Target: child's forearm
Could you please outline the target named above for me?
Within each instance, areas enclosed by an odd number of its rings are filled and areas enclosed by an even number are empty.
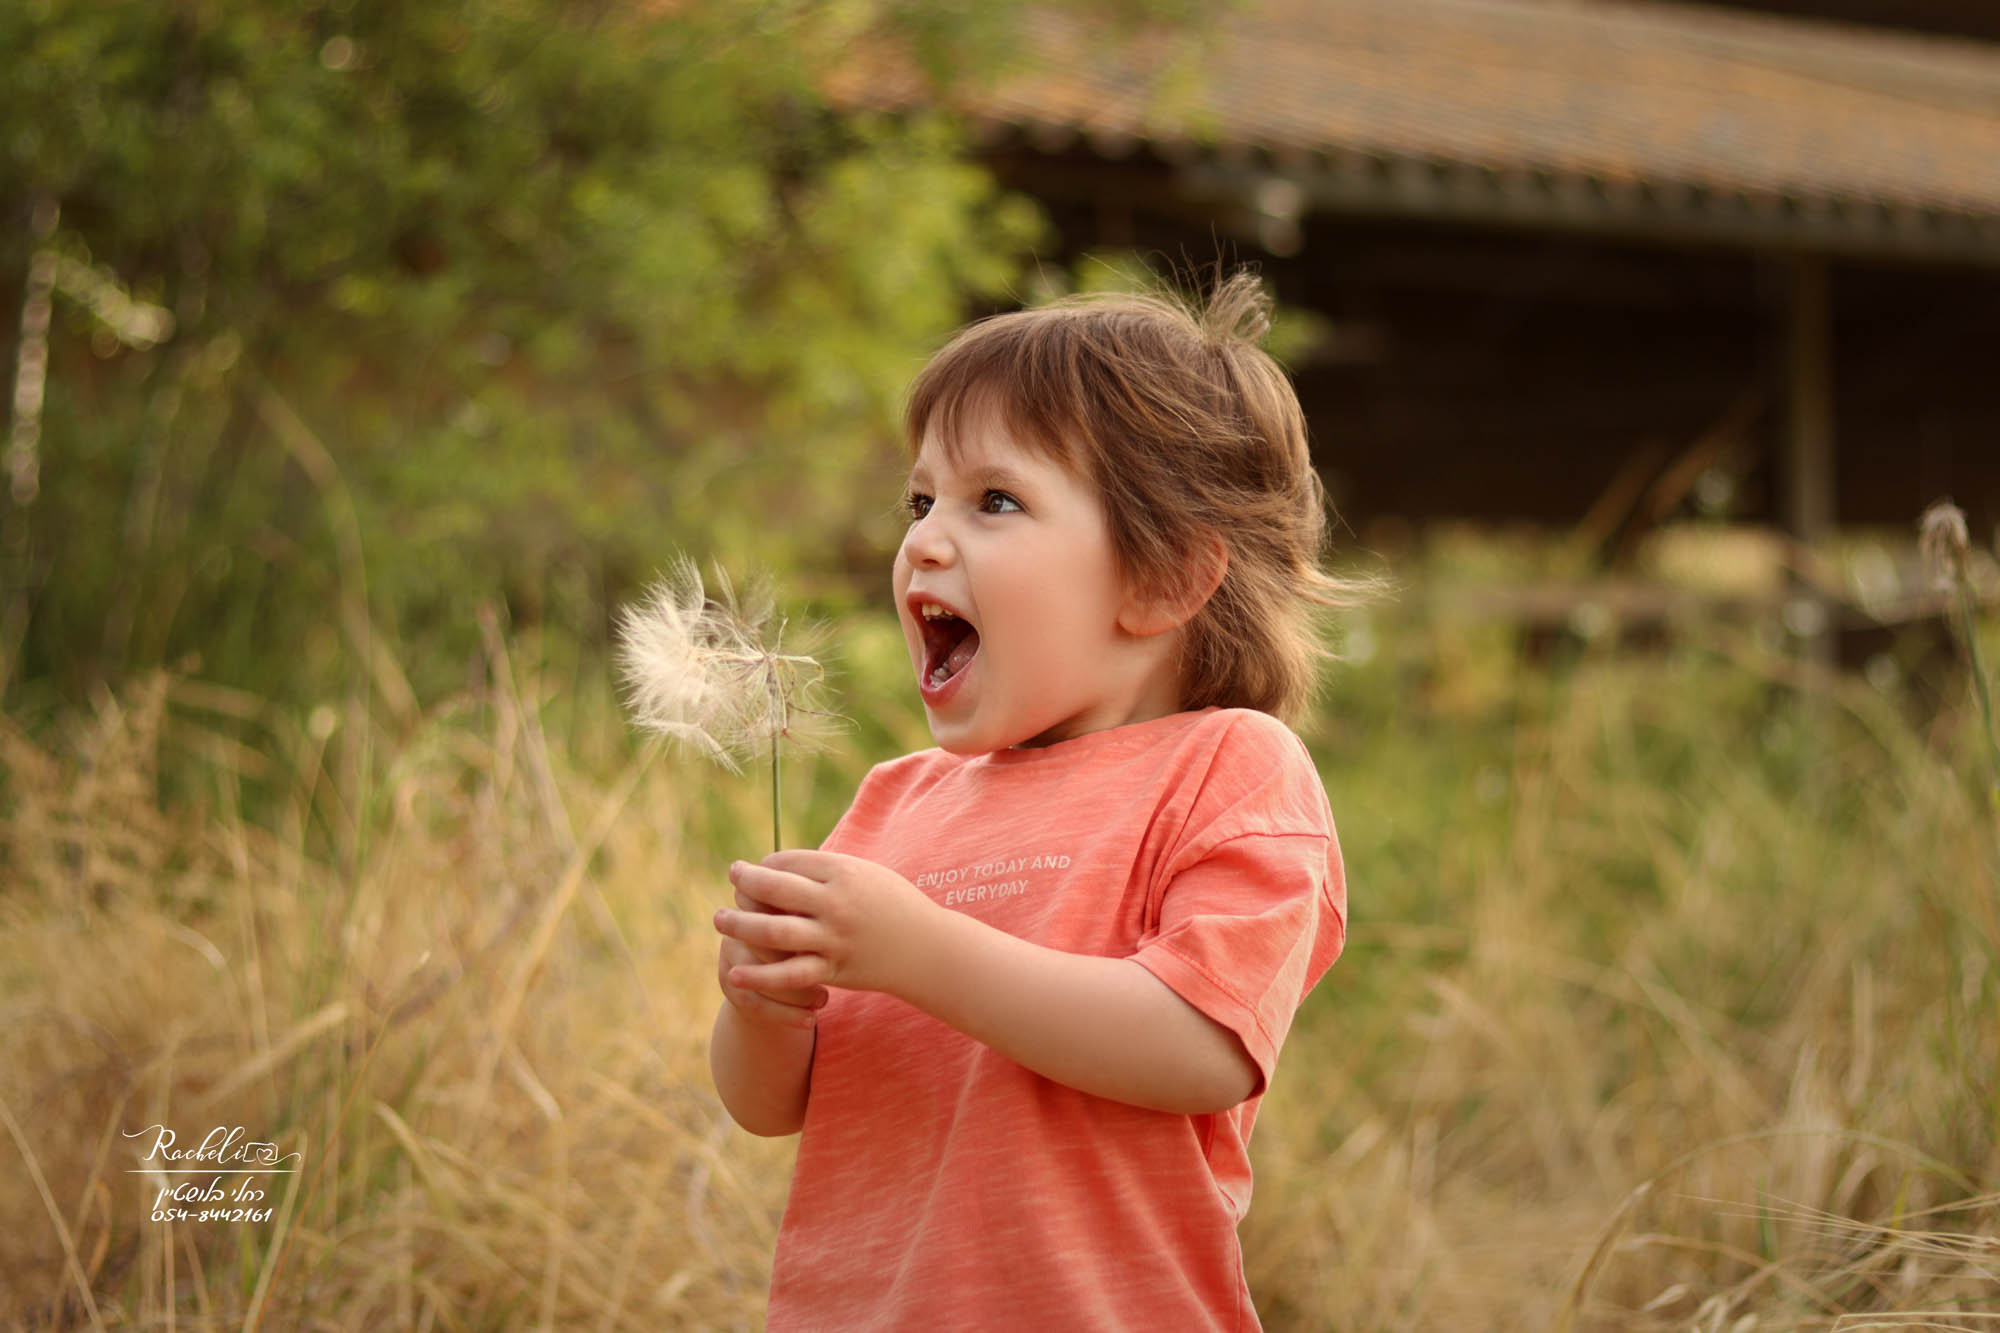
[[[765,992],[826,984],[893,994],[1039,1074],[1082,1091],[1152,1109],[1189,1114],[1226,1110],[1254,1093],[1260,1072],[1236,1036],[1197,1010],[1134,960],[1065,953],[1028,942],[932,901],[898,874],[872,861],[834,853],[788,850],[757,864],[734,863],[729,874],[738,891],[771,910],[719,910],[717,931],[753,950],[786,955],[771,962],[729,966],[724,983]]]
[[[1027,942],[959,913],[941,909],[926,925],[933,947],[917,952],[894,989],[901,998],[1031,1070],[1072,1088],[1137,1106],[1183,1114],[1213,1113],[1236,1105],[1254,1092],[1260,1074],[1237,1036],[1193,1007],[1135,960],[1067,953]]]
[[[763,1136],[780,1136],[798,1132],[803,1123],[815,1043],[814,1031],[748,1020],[726,1001],[719,1008],[710,1045],[710,1067],[717,1091],[732,1118],[747,1131]]]

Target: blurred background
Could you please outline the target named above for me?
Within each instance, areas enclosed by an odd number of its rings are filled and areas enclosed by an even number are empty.
[[[1281,304],[1271,346],[1294,374],[1338,519],[1333,564],[1390,578],[1394,593],[1338,622],[1320,706],[1303,725],[1342,826],[1355,912],[1349,953],[1303,1010],[1258,1130],[1260,1186],[1243,1245],[1266,1326],[1305,1329],[1989,1328],[2000,1311],[1994,1251],[2000,1108],[2000,761],[1985,693],[1997,652],[1995,312],[2000,312],[2000,12],[1973,0],[1279,0],[928,4],[896,0],[447,0],[425,5],[27,1],[0,9],[0,364],[7,368],[0,550],[0,1314],[12,1327],[755,1328],[790,1151],[731,1128],[704,1068],[721,867],[769,841],[765,787],[645,745],[623,722],[608,645],[614,617],[676,553],[773,578],[784,614],[825,621],[844,739],[785,768],[788,830],[823,837],[868,763],[928,743],[886,592],[900,497],[899,394],[964,319],[1064,294],[1257,266]],[[161,1123],[191,1142],[225,1124],[302,1153],[260,1222],[159,1222],[126,1134]],[[1921,557],[1919,515],[1948,496],[1967,522]]]

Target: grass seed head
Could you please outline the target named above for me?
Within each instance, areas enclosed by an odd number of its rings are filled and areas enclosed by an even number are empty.
[[[1970,546],[1968,527],[1964,513],[1949,500],[1940,500],[1929,507],[1920,518],[1920,548],[1927,570],[1940,588],[1950,590],[1966,583]]]

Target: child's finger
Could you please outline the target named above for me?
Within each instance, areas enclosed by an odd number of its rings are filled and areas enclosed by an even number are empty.
[[[745,987],[731,987],[730,1000],[742,1011],[761,1020],[802,1028],[810,1028],[816,1025],[818,1005],[802,1005],[790,1003],[758,990]]]
[[[816,985],[808,987],[774,992],[756,992],[782,1004],[815,1011],[826,1006],[831,994],[824,985]]]
[[[820,885],[797,874],[737,860],[729,869],[729,879],[738,892],[750,897],[772,911],[810,914],[819,900]]]
[[[779,910],[771,905],[737,888],[733,895],[736,906],[744,910],[749,911],[772,913]]]
[[[763,949],[746,945],[725,936],[724,940],[738,951],[731,957],[731,965],[739,961],[762,963],[778,962],[788,955],[788,951]]]
[[[825,882],[836,872],[842,863],[853,859],[842,854],[810,849],[784,849],[765,856],[759,864],[767,868],[796,875],[811,881]]]
[[[782,962],[791,955],[754,949],[724,936],[718,970],[718,980],[725,995],[735,1007],[769,1021],[793,1023],[800,1022],[800,1015],[786,1010],[814,1011],[826,1004],[830,997],[824,985],[814,985],[795,989],[775,990],[747,988],[734,984],[733,973],[737,968]]]
[[[790,955],[785,952],[753,948],[724,935],[718,971],[718,976],[726,990],[730,989],[727,979],[729,969],[739,965],[777,963]],[[800,1001],[787,998],[787,1002],[796,1003]]]
[[[752,947],[725,935],[722,946],[722,974],[726,975],[727,969],[741,963],[774,963],[790,956],[791,951],[765,949]],[[824,987],[814,987],[819,993],[817,998],[799,999],[788,999],[787,1002],[817,1007],[825,1003]],[[803,990],[799,995],[810,996],[812,992]]]
[[[815,954],[797,954],[775,963],[751,965],[738,965],[730,969],[727,979],[729,984],[740,989],[757,991],[769,995],[776,992],[822,987],[828,979],[830,969],[825,959]]]
[[[714,927],[720,934],[736,940],[755,950],[789,953],[812,952],[824,945],[824,931],[816,921],[800,916],[720,909],[714,915]]]

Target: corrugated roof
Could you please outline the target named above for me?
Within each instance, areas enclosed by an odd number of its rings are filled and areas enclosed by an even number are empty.
[[[1533,187],[1553,196],[1582,193],[1599,212],[1735,209],[1793,225],[1793,232],[1950,230],[1976,249],[2000,249],[2000,46],[1678,5],[1552,0],[1246,0],[1200,35],[1117,35],[1065,14],[1038,11],[1029,18],[1028,60],[993,86],[955,89],[945,98],[975,116],[1045,136],[1081,135],[1108,151],[1141,140],[1165,152],[1231,162],[1255,152],[1303,184],[1307,206],[1402,199],[1411,211],[1473,211],[1466,180],[1478,181],[1487,201]],[[889,106],[927,97],[915,79],[876,67],[846,91],[855,100]]]

